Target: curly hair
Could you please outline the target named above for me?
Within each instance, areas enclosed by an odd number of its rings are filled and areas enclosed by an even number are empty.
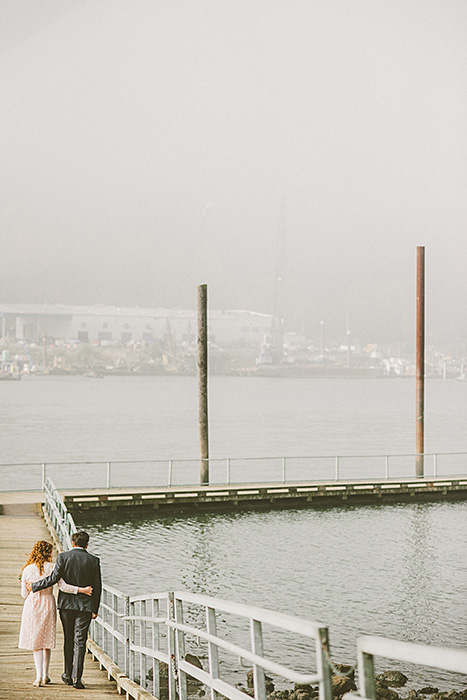
[[[52,557],[53,545],[47,541],[41,540],[35,543],[30,554],[28,559],[22,570],[23,571],[25,567],[32,563],[36,564],[40,574],[42,575],[44,568],[44,562],[52,562]]]

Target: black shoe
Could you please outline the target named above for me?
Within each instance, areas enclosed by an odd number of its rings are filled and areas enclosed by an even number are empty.
[[[76,679],[74,680],[73,681],[73,687],[77,689],[85,689],[85,686],[80,679]]]
[[[64,673],[63,673],[61,677],[62,681],[66,684],[68,685],[72,685],[73,683],[72,679]]]

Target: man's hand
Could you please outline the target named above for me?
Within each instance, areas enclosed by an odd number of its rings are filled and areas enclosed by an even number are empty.
[[[98,616],[98,614],[93,612],[92,615],[92,619],[96,619]]]
[[[31,584],[30,581],[25,581],[26,588],[28,592],[28,594],[32,592]]]

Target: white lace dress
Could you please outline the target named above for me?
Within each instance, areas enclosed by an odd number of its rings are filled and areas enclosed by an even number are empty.
[[[56,618],[56,604],[52,587],[33,593],[28,593],[26,582],[36,582],[51,574],[55,565],[51,562],[44,562],[44,572],[40,574],[36,564],[31,564],[24,568],[21,579],[21,596],[26,599],[23,608],[18,647],[29,650],[50,649],[55,648]],[[78,587],[67,584],[61,579],[57,584],[60,589],[67,593],[77,594]]]

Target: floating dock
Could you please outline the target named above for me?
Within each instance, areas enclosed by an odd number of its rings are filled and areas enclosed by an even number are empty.
[[[164,512],[207,511],[255,509],[319,508],[326,507],[452,500],[463,500],[467,498],[467,476],[454,478],[414,479],[336,482],[260,483],[254,484],[169,487],[149,489],[107,489],[76,492],[60,490],[66,506],[73,515],[99,513],[105,511],[118,511],[125,512],[138,510]]]

